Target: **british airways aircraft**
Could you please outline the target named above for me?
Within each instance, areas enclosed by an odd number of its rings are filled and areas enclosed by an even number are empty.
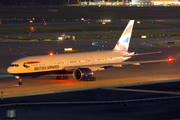
[[[84,52],[78,53],[61,54],[55,55],[48,55],[32,56],[28,55],[25,57],[19,59],[11,63],[7,70],[9,74],[15,75],[15,79],[19,79],[19,85],[23,85],[23,80],[22,82],[23,77],[38,77],[44,75],[53,74],[57,74],[57,79],[68,79],[67,73],[68,74],[73,74],[74,79],[79,80],[89,81],[93,81],[97,79],[93,76],[93,71],[105,70],[106,68],[113,67],[122,67],[122,65],[132,64],[133,65],[140,65],[140,63],[145,63],[160,62],[167,61],[169,60],[165,60],[143,61],[125,61],[131,58],[133,56],[149,54],[160,53],[161,52],[155,52],[136,54],[133,52],[129,52],[128,50],[131,36],[134,23],[134,20],[130,20],[118,41],[113,50],[105,51]]]

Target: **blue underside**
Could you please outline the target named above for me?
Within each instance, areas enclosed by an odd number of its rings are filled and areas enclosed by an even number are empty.
[[[26,73],[22,73],[12,74],[13,75],[24,77],[38,77],[43,75],[56,74],[72,74],[72,71],[58,70],[54,71],[50,71],[40,72]]]

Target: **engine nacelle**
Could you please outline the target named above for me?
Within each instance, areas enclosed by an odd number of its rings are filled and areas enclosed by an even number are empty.
[[[88,68],[77,68],[79,69],[75,69],[73,72],[73,77],[77,80],[87,80],[91,78],[92,78],[93,72]]]

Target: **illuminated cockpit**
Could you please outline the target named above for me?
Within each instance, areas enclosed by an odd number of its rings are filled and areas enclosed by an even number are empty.
[[[9,66],[15,67],[19,67],[19,65],[17,64],[12,64]]]

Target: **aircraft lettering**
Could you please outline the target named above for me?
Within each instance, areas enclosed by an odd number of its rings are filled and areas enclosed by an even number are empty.
[[[34,67],[34,70],[42,70],[46,69],[46,66],[43,66],[39,67]]]
[[[59,68],[59,65],[53,65],[55,66],[52,65],[50,66],[45,67],[47,66],[35,67],[34,66],[34,70],[41,70],[50,69],[54,69]]]
[[[52,66],[47,66],[47,69],[52,69],[59,68],[59,65],[56,65]]]

